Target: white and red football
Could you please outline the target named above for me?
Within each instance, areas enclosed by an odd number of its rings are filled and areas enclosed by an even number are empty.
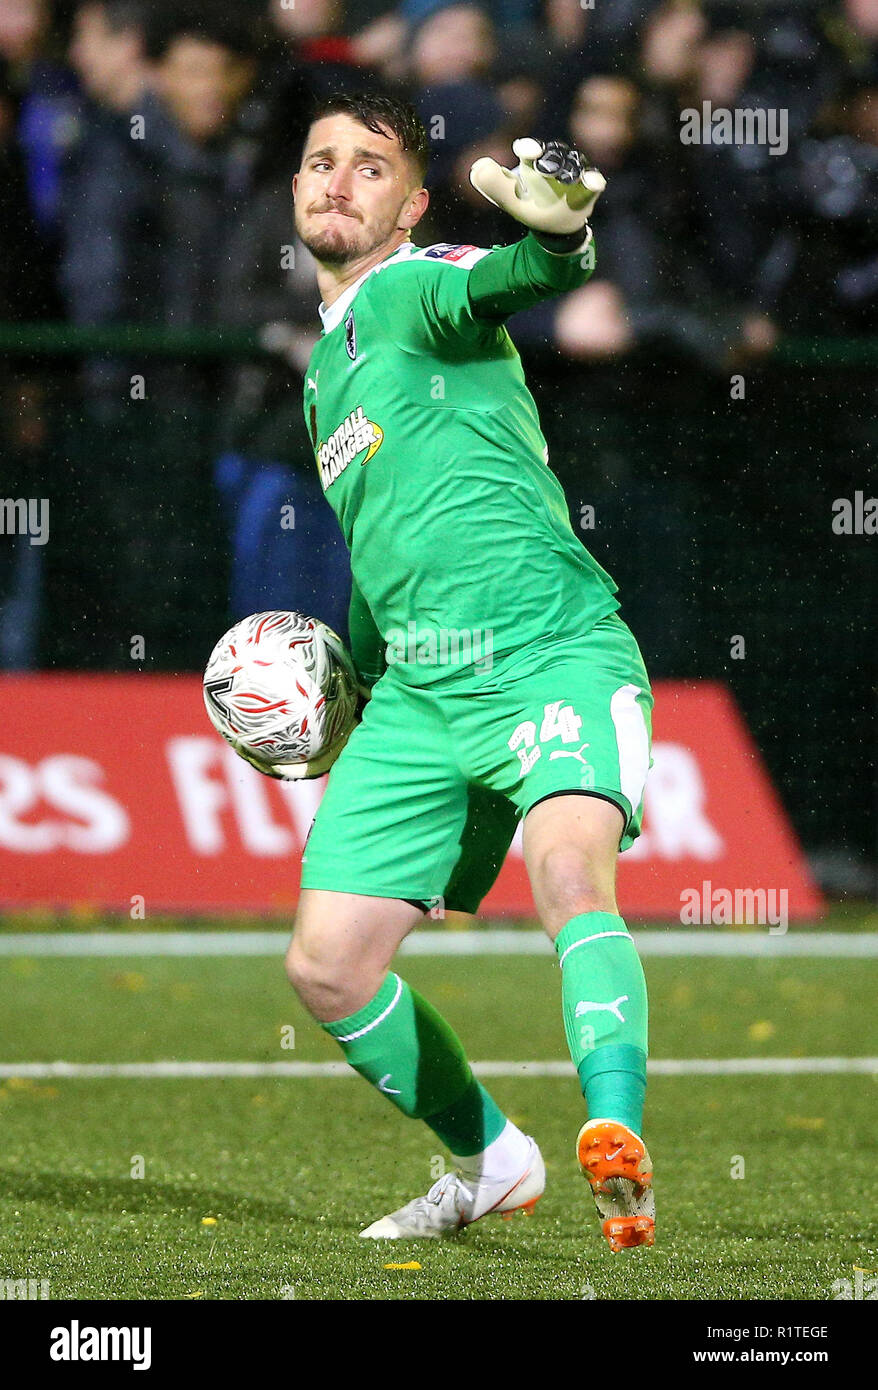
[[[340,637],[320,620],[298,612],[270,611],[251,615],[234,625],[213,648],[204,675],[204,702],[211,723],[241,756],[266,774],[287,779],[319,776],[329,768],[341,751],[356,721],[357,683],[352,661]]]

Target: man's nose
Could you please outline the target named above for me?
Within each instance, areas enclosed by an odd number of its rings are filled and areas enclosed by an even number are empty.
[[[326,186],[326,193],[328,197],[346,201],[351,198],[351,173],[343,167],[335,167]]]

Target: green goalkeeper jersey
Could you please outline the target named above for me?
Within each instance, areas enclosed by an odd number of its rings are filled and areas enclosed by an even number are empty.
[[[529,234],[515,244],[490,250],[443,244],[422,248],[406,242],[352,285],[328,309],[321,305],[323,331],[307,367],[304,406],[322,485],[350,548],[353,579],[350,632],[354,662],[367,685],[393,660],[405,681],[426,684],[468,664],[483,668],[495,658],[547,639],[580,636],[617,607],[614,582],[578,540],[571,526],[564,491],[549,468],[538,413],[504,321],[510,314],[585,283],[594,265],[593,254],[554,255]]]

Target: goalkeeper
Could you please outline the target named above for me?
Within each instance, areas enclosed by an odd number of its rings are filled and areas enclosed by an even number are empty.
[[[407,1116],[423,1120],[450,1151],[455,1168],[417,1198],[360,1232],[368,1238],[404,1238],[450,1234],[489,1213],[531,1209],[544,1190],[545,1174],[540,1149],[507,1118],[472,1072],[461,1043],[438,1012],[389,968],[399,944],[434,902],[474,913],[496,876],[519,818],[535,907],[560,959],[564,1029],[588,1111],[575,1148],[612,1250],[653,1243],[652,1166],[642,1137],[647,1053],[647,1001],[642,966],[615,899],[615,859],[639,834],[643,788],[649,764],[652,695],[637,645],[619,615],[614,583],[576,539],[505,320],[516,311],[584,284],[595,264],[589,217],[605,181],[564,144],[516,140],[513,171],[482,158],[471,169],[473,186],[527,229],[513,244],[488,250],[466,245],[414,246],[410,236],[426,209],[427,137],[413,109],[391,98],[331,97],[313,119],[293,188],[297,233],[317,261],[323,331],[307,367],[304,406],[322,485],[349,545],[354,582],[349,625],[354,662],[371,699],[332,771],[303,856],[301,899],[287,959],[288,976],[308,1010],[339,1044],[348,1062]]]

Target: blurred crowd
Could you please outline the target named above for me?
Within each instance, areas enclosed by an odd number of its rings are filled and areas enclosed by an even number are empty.
[[[413,100],[433,144],[430,210],[414,239],[492,245],[516,238],[518,231],[470,187],[467,170],[484,153],[511,165],[511,140],[525,134],[574,142],[609,180],[595,220],[599,270],[587,287],[514,318],[510,331],[523,350],[585,364],[617,362],[645,348],[721,373],[766,354],[784,333],[854,336],[878,331],[878,0],[496,0],[490,4],[371,0],[202,0],[0,0],[0,322],[67,321],[76,325],[259,329],[275,356],[243,365],[88,358],[78,379],[84,416],[109,431],[131,407],[130,382],[138,369],[148,378],[144,393],[175,423],[174,450],[185,449],[185,420],[208,411],[215,426],[208,467],[230,540],[232,617],[266,605],[313,607],[341,627],[346,599],[339,536],[317,490],[301,420],[298,381],[319,329],[314,265],[293,234],[290,193],[312,100],[335,90],[383,89]],[[1,378],[7,431],[23,482],[45,448],[38,374],[23,366]],[[33,645],[13,600],[31,592],[26,572],[0,576],[0,664],[26,664]],[[704,113],[745,110],[783,112],[784,146],[721,137]],[[286,534],[276,522],[282,502],[295,507],[298,536]],[[699,143],[683,142],[681,112],[702,120]]]

